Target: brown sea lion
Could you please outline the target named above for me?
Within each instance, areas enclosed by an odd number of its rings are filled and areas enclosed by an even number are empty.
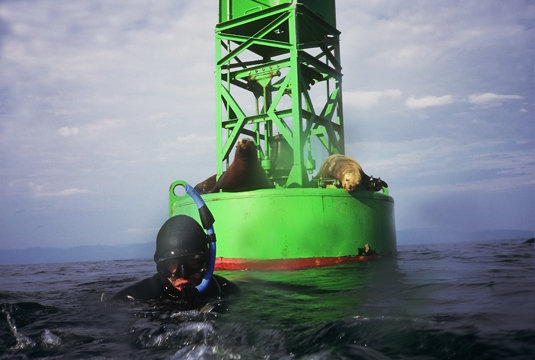
[[[323,163],[316,177],[319,179],[326,178],[333,178],[339,180],[342,187],[348,192],[352,192],[360,187],[369,190],[377,191],[381,190],[383,186],[388,187],[387,183],[379,179],[371,177],[366,174],[356,160],[348,156],[339,154],[335,154],[328,157]]]
[[[220,191],[229,192],[233,192],[253,190],[265,188],[273,188],[273,184],[269,180],[264,170],[261,166],[258,157],[255,142],[249,138],[244,138],[237,141],[236,149],[233,161],[226,171],[222,175],[212,188],[206,192],[211,193]],[[206,189],[211,183],[215,181],[215,174],[204,181],[195,186],[196,189]]]

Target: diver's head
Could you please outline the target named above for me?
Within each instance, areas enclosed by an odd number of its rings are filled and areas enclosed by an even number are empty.
[[[186,278],[193,274],[205,272],[208,250],[207,236],[201,227],[193,218],[183,215],[178,215],[168,219],[159,230],[156,241],[156,249],[154,257],[158,272],[165,278],[173,277]]]

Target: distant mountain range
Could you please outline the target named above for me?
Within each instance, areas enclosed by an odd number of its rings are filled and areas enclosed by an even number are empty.
[[[69,248],[51,248],[35,247],[23,249],[0,250],[0,265],[48,263],[72,262],[132,259],[151,259],[154,252],[154,242],[112,246],[102,245],[73,247]],[[535,231],[513,230],[497,230],[468,233],[433,229],[410,229],[397,231],[397,245],[430,244],[469,241],[486,241],[508,239],[527,239],[535,237]]]
[[[51,248],[35,247],[23,249],[4,250],[0,250],[0,265],[19,264],[52,263],[73,262],[132,259],[142,259],[147,258],[152,259],[154,253],[155,245],[152,241],[145,243],[141,243],[113,246],[102,245],[88,246],[82,246],[66,248]]]
[[[466,232],[435,229],[409,229],[405,230],[396,231],[398,245],[427,244],[470,241],[486,241],[512,239],[526,239],[535,237],[535,231],[517,230],[495,230],[472,232]]]

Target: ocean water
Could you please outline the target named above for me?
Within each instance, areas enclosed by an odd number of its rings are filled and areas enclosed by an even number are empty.
[[[339,266],[283,272],[226,271],[218,273],[240,285],[241,294],[226,301],[221,313],[179,312],[144,303],[125,304],[100,300],[129,284],[154,274],[154,264],[148,260],[0,266],[0,359],[48,358],[53,359],[313,359],[535,359],[535,245],[524,240],[501,240],[484,242],[399,246],[397,256],[387,259],[346,264]]]

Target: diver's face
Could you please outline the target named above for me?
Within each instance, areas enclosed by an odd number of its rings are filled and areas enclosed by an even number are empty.
[[[171,259],[166,262],[166,267],[167,269],[171,275],[168,279],[171,284],[176,288],[179,289],[180,285],[184,284],[188,282],[185,278],[179,277],[178,274],[179,263],[177,259]]]
[[[181,259],[171,259],[166,262],[165,266],[171,275],[168,279],[174,286],[178,288],[182,284],[187,282],[191,282],[196,284],[199,283],[202,278],[203,257],[200,255],[194,255]]]

